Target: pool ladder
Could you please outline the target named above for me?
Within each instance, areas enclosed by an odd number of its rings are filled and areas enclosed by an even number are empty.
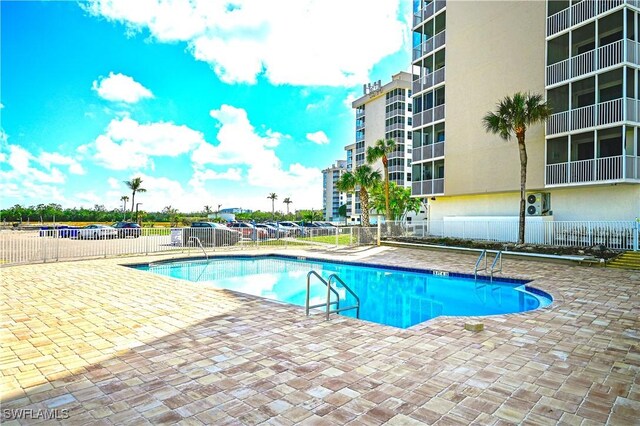
[[[207,261],[209,260],[208,255],[205,250],[199,238],[197,237],[192,236],[188,238],[188,243],[191,243],[192,241],[196,241],[200,247],[204,254]]]
[[[502,272],[502,251],[498,251],[494,260],[491,265],[490,270],[488,264],[488,257],[486,249],[481,252],[479,257],[476,262],[474,270],[474,279],[477,280],[478,272],[483,271],[487,272],[489,270],[490,276],[491,281],[493,281],[493,275],[498,272]],[[484,258],[484,267],[481,266],[482,261]]]
[[[350,287],[336,274],[331,274],[327,280],[323,279],[318,273],[312,270],[307,275],[306,300],[305,307],[306,315],[309,316],[310,309],[322,307],[326,307],[326,320],[329,320],[330,313],[337,313],[349,310],[356,309],[356,318],[359,318],[360,306],[360,299]],[[314,276],[320,280],[327,288],[326,302],[314,305],[310,305],[310,285],[312,276]],[[340,295],[332,285],[333,280],[338,282],[356,299],[356,303],[357,304],[345,307],[340,307]],[[336,300],[331,302],[331,294],[335,295]],[[335,309],[331,310],[331,305],[335,305]]]

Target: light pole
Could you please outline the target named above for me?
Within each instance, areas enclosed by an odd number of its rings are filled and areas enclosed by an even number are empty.
[[[139,223],[139,219],[138,215],[139,209],[139,205],[141,205],[144,203],[136,203],[136,222]]]

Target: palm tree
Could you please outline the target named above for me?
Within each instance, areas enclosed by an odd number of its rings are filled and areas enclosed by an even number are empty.
[[[363,165],[358,167],[352,172],[348,171],[341,176],[336,185],[338,189],[343,192],[352,192],[359,191],[361,205],[362,225],[367,227],[370,226],[369,219],[369,196],[368,191],[381,182],[381,176],[379,171],[373,171],[369,165]]]
[[[205,216],[209,217],[208,216],[212,211],[211,206],[207,205],[205,205],[204,208],[204,212]]]
[[[507,141],[511,139],[512,133],[516,136],[519,150],[520,164],[520,198],[519,221],[518,244],[523,244],[525,236],[525,209],[526,203],[525,199],[527,164],[527,156],[525,140],[525,134],[528,126],[544,121],[551,115],[551,109],[543,100],[543,95],[535,94],[518,92],[511,97],[507,96],[497,104],[495,112],[488,112],[482,120],[487,133],[497,134],[503,139]]]
[[[126,220],[126,205],[129,199],[129,197],[125,195],[124,195],[122,196],[121,196],[120,200],[123,201],[123,211],[124,217],[123,215],[123,220]]]
[[[367,162],[371,164],[375,163],[378,159],[382,160],[384,171],[385,193],[385,210],[386,220],[390,221],[393,219],[391,215],[389,197],[389,181],[388,160],[387,155],[396,149],[396,142],[392,139],[384,140],[379,138],[374,145],[367,148],[366,155]]]
[[[272,215],[274,220],[275,220],[275,216],[274,203],[277,198],[277,194],[275,193],[270,193],[270,195],[266,198],[271,199],[272,203]]]
[[[289,196],[283,200],[283,203],[285,203],[287,207],[287,217],[289,214],[289,206],[292,202],[292,201]]]
[[[141,187],[142,181],[143,180],[139,177],[135,177],[130,181],[124,181],[124,182],[128,187],[128,188],[132,190],[131,207],[131,211],[132,217],[134,212],[135,204],[135,196],[136,192],[140,192],[141,193],[146,192],[146,189],[145,189]]]

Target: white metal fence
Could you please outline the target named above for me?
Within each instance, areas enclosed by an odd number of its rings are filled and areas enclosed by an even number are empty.
[[[249,229],[241,232],[231,229],[201,228],[152,228],[109,230],[105,231],[81,229],[19,230],[0,230],[0,264],[6,265],[26,263],[49,262],[63,260],[178,252],[196,255],[203,255],[203,250],[208,254],[220,250],[237,250],[268,247],[278,247],[282,248],[310,246],[322,247],[351,246],[373,244],[377,243],[377,228],[347,227],[337,228],[307,228],[292,232],[283,230],[260,232]]]
[[[589,247],[596,245],[602,245],[614,250],[638,250],[639,224],[633,221],[542,221],[540,222],[527,222],[525,229],[525,243],[556,246]],[[391,237],[416,237],[421,238],[432,237],[468,239],[509,243],[517,243],[518,229],[518,221],[493,221],[471,220],[469,221],[427,221],[404,224],[396,223],[388,227],[383,226],[383,235]]]

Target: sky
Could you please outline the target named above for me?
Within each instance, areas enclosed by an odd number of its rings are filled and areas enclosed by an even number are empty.
[[[374,5],[370,0],[179,0],[1,1],[0,11],[0,209],[20,204],[60,203],[63,207],[104,205],[107,209],[122,208],[121,196],[132,196],[123,182],[141,176],[146,192],[135,196],[141,210],[158,211],[169,205],[183,212],[203,211],[205,206],[271,211],[270,193],[277,193],[276,210],[285,211],[284,198],[292,199],[291,210],[322,208],[322,170],[345,156],[344,146],[355,141],[355,121],[351,102],[362,95],[362,85],[375,80],[389,81],[392,74],[410,69],[410,0],[376,0]]]

